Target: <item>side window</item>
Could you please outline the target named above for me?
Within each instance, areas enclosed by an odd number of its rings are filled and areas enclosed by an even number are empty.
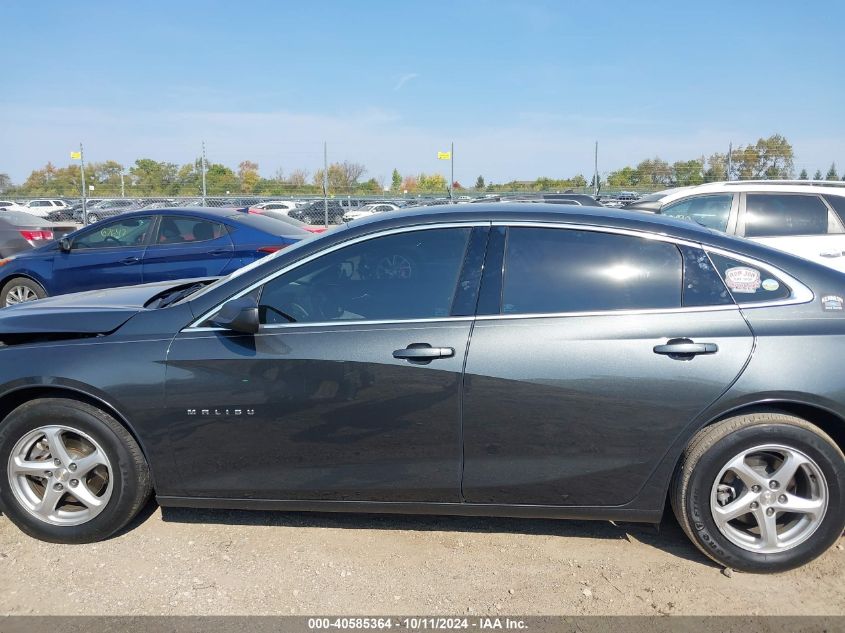
[[[532,228],[511,228],[508,233],[504,266],[503,299],[502,313],[507,314],[527,314],[642,309],[679,308],[682,304],[682,259],[678,248],[670,243],[630,236],[580,230]]]
[[[164,216],[161,220],[155,244],[179,244],[209,241],[223,236],[226,232],[224,225],[209,221],[185,217]]]
[[[421,230],[376,238],[331,252],[301,266],[265,284],[260,296],[259,312],[262,323],[310,322],[436,318],[449,316],[470,232],[469,228]]]
[[[118,247],[137,246],[145,243],[146,236],[152,225],[152,219],[148,217],[141,218],[128,218],[120,221],[107,223],[98,223],[94,229],[75,238],[73,242],[73,249],[109,248]]]
[[[720,231],[726,232],[734,194],[714,194],[686,198],[667,205],[659,211],[662,215],[692,222]]]
[[[706,253],[699,248],[680,245],[680,249],[683,257],[684,266],[683,271],[683,307],[695,307],[729,305],[733,304],[731,296],[717,271]]]
[[[812,195],[780,194],[762,194],[750,193],[746,195],[745,237],[769,237],[799,235],[819,235],[842,232],[835,218],[830,217],[826,206],[818,196]]]
[[[714,253],[710,253],[710,257],[728,289],[737,303],[764,302],[779,300],[791,297],[791,288],[776,276],[771,274],[764,268]]]

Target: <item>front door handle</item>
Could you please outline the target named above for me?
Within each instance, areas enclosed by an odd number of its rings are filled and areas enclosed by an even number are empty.
[[[122,260],[121,261],[120,263],[127,265],[138,263],[140,261],[140,257],[136,257],[132,256],[134,257],[129,257]]]
[[[429,344],[425,343],[413,343],[406,348],[393,351],[392,355],[396,359],[421,362],[430,362],[431,360],[445,358],[453,357],[455,353],[455,349],[448,347],[433,347]]]
[[[225,249],[218,249],[216,250],[210,251],[208,254],[212,256],[219,256],[229,254],[227,253],[231,252]]]
[[[718,346],[714,343],[695,343],[691,339],[683,338],[671,339],[665,344],[654,346],[653,350],[655,354],[667,355],[674,359],[681,360],[690,360],[694,355],[705,354],[712,354],[718,352]]]
[[[822,257],[829,258],[834,258],[841,257],[845,255],[845,251],[839,250],[832,250],[828,251],[823,251],[818,254]]]

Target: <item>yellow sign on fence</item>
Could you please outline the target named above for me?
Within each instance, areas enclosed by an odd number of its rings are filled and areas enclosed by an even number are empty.
[[[451,160],[451,152],[438,152],[438,159],[441,160]]]
[[[81,158],[81,152],[71,152],[70,154],[70,158],[76,160],[82,159]]]

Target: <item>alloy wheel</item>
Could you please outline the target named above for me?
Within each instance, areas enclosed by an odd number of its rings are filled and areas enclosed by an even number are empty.
[[[5,305],[8,306],[14,305],[38,299],[37,295],[33,289],[27,286],[21,285],[13,286],[9,291],[7,295]]]
[[[7,469],[10,487],[17,501],[32,515],[48,524],[63,526],[79,525],[88,522],[105,509],[113,492],[112,467],[106,454],[95,440],[80,430],[65,425],[49,425],[30,431],[15,444],[10,455]]]
[[[712,516],[720,532],[735,545],[754,553],[774,553],[789,550],[806,541],[822,523],[828,506],[828,491],[825,477],[816,462],[804,453],[788,446],[776,444],[767,444],[754,447],[736,455],[721,469],[712,486],[710,502]]]

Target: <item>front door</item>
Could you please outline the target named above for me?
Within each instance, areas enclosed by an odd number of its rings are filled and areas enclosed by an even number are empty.
[[[480,305],[493,295],[496,314],[480,315],[473,331],[466,366],[463,421],[465,448],[463,494],[468,503],[617,506],[633,499],[681,430],[728,388],[740,373],[752,350],[753,336],[704,252],[696,248],[623,234],[559,228],[510,227],[504,258],[504,277],[485,278]]]
[[[75,236],[70,252],[57,251],[53,267],[54,285],[62,294],[73,292],[138,284],[142,282],[142,263],[148,235],[154,222],[151,217],[131,217],[117,220],[100,222]]]
[[[187,494],[211,497],[375,501],[459,501],[461,464],[460,417],[461,370],[473,317],[453,315],[453,304],[471,228],[432,228],[370,238],[313,258],[253,289],[259,299],[262,330],[255,336],[216,330],[185,330],[176,337],[168,353],[166,393],[172,450]]]

